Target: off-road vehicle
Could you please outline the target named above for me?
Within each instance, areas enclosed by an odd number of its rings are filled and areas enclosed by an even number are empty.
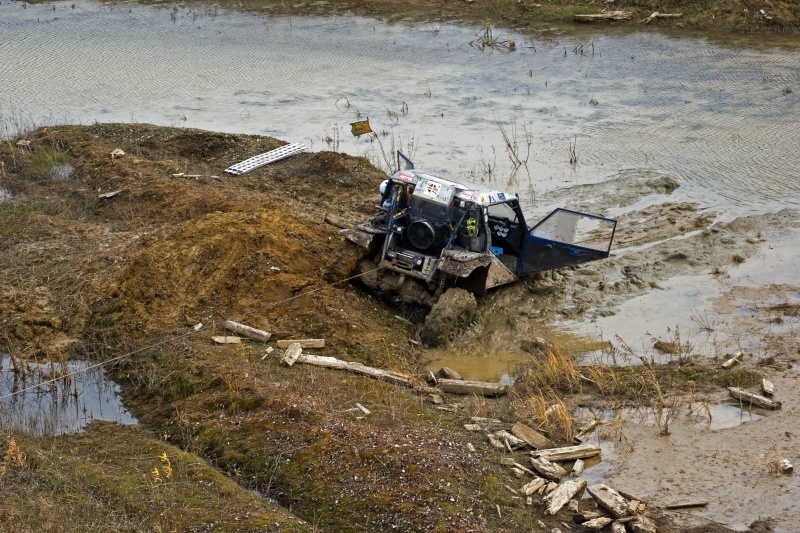
[[[608,257],[616,226],[616,220],[596,215],[557,208],[530,229],[526,224],[517,194],[490,190],[461,183],[438,172],[411,168],[399,171],[381,185],[381,199],[375,217],[353,228],[342,230],[343,236],[364,248],[366,253],[358,268],[362,281],[372,289],[383,294],[392,294],[404,301],[432,306],[420,335],[427,345],[442,345],[452,333],[468,325],[473,319],[476,307],[474,295],[481,296],[489,289],[513,282],[536,273],[592,261]]]

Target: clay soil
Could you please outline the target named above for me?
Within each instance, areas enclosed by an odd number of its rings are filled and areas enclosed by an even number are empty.
[[[286,368],[265,351],[279,338],[325,338],[326,346],[313,352],[418,376],[426,357],[415,337],[423,312],[376,299],[349,277],[361,255],[327,220],[353,224],[372,215],[383,173],[364,159],[331,152],[304,153],[236,178],[223,173],[227,166],[284,144],[278,139],[141,125],[56,126],[32,132],[2,147],[0,223],[0,351],[23,360],[85,359],[102,364],[121,387],[126,406],[141,422],[134,428],[96,422],[77,435],[50,438],[4,432],[0,524],[9,531],[539,531],[571,521],[570,513],[546,518],[538,499],[530,505],[512,490],[522,485],[502,462],[508,456],[462,426],[474,415],[545,426],[529,406],[543,392],[523,378],[505,399],[445,396],[441,405],[426,394],[338,371],[302,366]],[[798,222],[793,212],[712,228],[712,218],[689,205],[668,203],[629,217],[618,233],[620,242],[639,245],[698,230],[702,242],[675,241],[637,256],[622,256],[596,266],[551,274],[492,293],[481,305],[487,315],[515,297],[539,302],[524,313],[541,318],[613,311],[613,303],[650,290],[673,275],[730,265],[734,253],[744,261],[757,252],[742,241],[751,234],[766,237]],[[723,372],[698,360],[659,370],[666,391],[719,395],[726,385],[752,386],[761,378],[754,358],[738,369]],[[716,519],[695,524],[660,511],[664,499],[649,502],[647,512],[664,531],[730,531]],[[228,334],[222,324],[229,319],[272,332],[272,341],[216,346],[211,337]],[[610,396],[586,383],[580,387],[553,385],[569,405],[605,405]],[[634,197],[672,190],[676,185],[657,176],[638,176],[618,185]],[[775,335],[774,364],[797,359],[793,338]],[[769,483],[768,457],[748,473],[739,465],[733,473]],[[619,404],[649,406],[653,391],[640,394],[619,393]],[[630,459],[629,479],[647,479],[645,458]],[[532,334],[515,332],[515,342],[535,353]],[[659,490],[643,482],[633,488],[661,497]],[[552,427],[551,436],[563,445],[572,440]],[[746,323],[772,320],[774,313],[765,311]],[[769,521],[754,522],[751,531],[770,531]],[[797,316],[796,306],[780,304],[785,317]],[[786,391],[792,374],[780,374],[778,383]],[[602,195],[587,191],[586,201],[602,201]],[[785,287],[764,289],[772,295],[788,291]],[[710,460],[706,475],[721,467]],[[619,379],[640,379],[633,370]],[[648,234],[647,226],[668,228]]]

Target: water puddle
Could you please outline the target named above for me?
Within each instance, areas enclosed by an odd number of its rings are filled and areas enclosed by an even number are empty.
[[[90,368],[90,364],[84,361],[70,361],[65,363],[43,364],[14,360],[7,354],[0,358],[0,426],[39,435],[55,435],[78,432],[94,420],[104,420],[126,425],[136,425],[137,421],[122,405],[118,386],[106,378],[102,369]]]

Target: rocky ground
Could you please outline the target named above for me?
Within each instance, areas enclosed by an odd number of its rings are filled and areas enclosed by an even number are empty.
[[[693,353],[666,337],[669,364],[611,369],[566,358],[550,369],[550,339],[538,340],[540,325],[558,320],[612,316],[632,297],[654,292],[675,276],[706,273],[724,278],[800,227],[800,214],[790,211],[715,224],[715,215],[669,199],[678,183],[663,175],[629,175],[549,201],[601,212],[655,195],[653,204],[620,217],[615,256],[604,262],[553,273],[491,293],[480,302],[479,319],[445,351],[474,343],[515,352],[524,364],[509,395],[496,399],[443,395],[441,405],[426,393],[342,372],[300,365],[287,369],[258,342],[217,346],[212,340],[229,318],[273,333],[273,339],[324,338],[327,346],[314,352],[395,371],[418,383],[431,353],[421,348],[416,335],[424,312],[378,300],[349,278],[361,255],[325,219],[352,224],[372,215],[383,173],[363,159],[331,152],[305,153],[236,178],[223,173],[226,166],[283,144],[277,139],[148,126],[111,124],[44,128],[3,144],[0,213],[0,347],[18,361],[82,359],[102,364],[121,387],[125,404],[141,423],[135,428],[95,422],[83,434],[41,438],[9,430],[4,434],[0,521],[8,531],[285,531],[289,530],[518,531],[567,530],[570,512],[545,517],[539,498],[529,503],[513,492],[522,484],[504,463],[510,455],[491,446],[484,433],[463,429],[474,415],[522,422],[547,432],[559,444],[569,444],[580,419],[548,420],[539,407],[557,401],[568,407],[663,409],[723,399],[725,385],[755,387],[763,373],[775,380],[784,410],[722,432],[691,433],[689,421],[677,416],[668,437],[662,425],[631,423],[601,439],[615,443],[606,481],[642,498],[660,531],[729,531],[722,523],[742,528],[754,521],[752,531],[784,530],[798,518],[789,501],[795,479],[770,472],[774,457],[798,458],[794,425],[798,347],[793,328],[797,311],[795,283],[741,289],[734,282],[714,307],[741,336],[719,335],[718,352]],[[666,503],[701,495],[713,503],[698,524],[662,509]],[[718,362],[744,335],[756,340],[742,366],[722,371]],[[740,313],[744,301],[754,305],[752,314]],[[563,373],[591,378],[562,381]]]

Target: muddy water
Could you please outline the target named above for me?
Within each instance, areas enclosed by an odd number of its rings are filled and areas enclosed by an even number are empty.
[[[531,206],[537,192],[572,184],[600,181],[623,169],[653,169],[680,179],[680,195],[733,213],[773,210],[782,205],[800,205],[800,57],[797,39],[769,40],[761,37],[731,41],[608,30],[533,31],[526,34],[495,27],[495,35],[514,38],[516,52],[471,47],[479,28],[444,24],[392,24],[345,15],[326,17],[278,17],[199,6],[161,8],[85,2],[31,5],[1,1],[0,6],[0,71],[3,134],[49,122],[132,121],[269,135],[310,145],[312,150],[332,149],[369,156],[381,163],[394,141],[420,164],[522,191]],[[526,164],[514,178],[498,122],[502,124]],[[351,137],[348,123],[369,117],[379,140]],[[570,166],[570,143],[574,143],[578,164]]]
[[[79,431],[94,420],[105,420],[127,425],[137,424],[136,420],[122,405],[118,386],[106,378],[102,370],[91,368],[88,363],[81,361],[71,361],[66,363],[42,364],[23,362],[14,363],[7,354],[0,357],[0,426],[39,435],[57,435]]]

